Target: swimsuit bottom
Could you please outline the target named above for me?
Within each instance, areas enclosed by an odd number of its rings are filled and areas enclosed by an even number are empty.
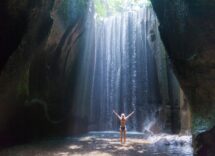
[[[123,131],[127,130],[126,129],[126,125],[125,127],[121,127],[120,125],[120,130]]]

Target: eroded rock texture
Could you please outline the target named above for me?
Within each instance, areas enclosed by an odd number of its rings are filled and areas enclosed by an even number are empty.
[[[78,57],[78,53],[82,36],[82,33],[84,29],[83,24],[87,8],[87,1],[71,0],[27,0],[21,1],[15,0],[1,1],[1,16],[4,21],[0,24],[1,44],[0,67],[1,71],[0,84],[0,97],[1,101],[0,108],[0,144],[5,145],[22,141],[43,136],[48,136],[56,134],[66,134],[71,131],[67,124],[71,125],[70,110],[71,105],[68,104],[72,98],[73,87],[69,87],[75,83],[75,57]],[[79,119],[81,122],[83,119]]]
[[[191,105],[192,117],[192,129],[194,134],[211,129],[215,124],[215,95],[215,46],[214,42],[215,40],[215,2],[208,0],[199,0],[195,1],[191,0],[177,0],[173,1],[167,0],[152,0],[154,8],[160,21],[160,30],[161,36],[171,59],[176,73],[182,87]],[[211,142],[207,142],[206,140],[201,142],[204,146],[214,146],[214,140]],[[202,140],[206,139],[203,136]],[[209,133],[213,131],[212,129]]]

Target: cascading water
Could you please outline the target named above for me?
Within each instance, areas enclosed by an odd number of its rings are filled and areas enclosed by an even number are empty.
[[[135,112],[134,116],[130,118],[127,124],[128,129],[131,130],[143,131],[147,126],[159,121],[159,112],[162,105],[162,99],[163,99],[160,87],[159,75],[157,69],[156,60],[153,54],[157,53],[159,47],[153,48],[151,42],[157,42],[153,45],[159,45],[160,39],[156,32],[153,40],[152,31],[157,32],[158,26],[158,22],[151,5],[145,4],[140,8],[133,10],[133,9],[111,16],[102,18],[100,17],[95,17],[93,22],[89,20],[87,23],[85,47],[80,60],[80,73],[78,77],[79,78],[76,89],[75,101],[75,105],[73,109],[73,113],[80,117],[88,119],[89,130],[117,130],[119,126],[117,119],[112,112],[114,110],[120,114],[123,112],[127,114],[134,110]]]

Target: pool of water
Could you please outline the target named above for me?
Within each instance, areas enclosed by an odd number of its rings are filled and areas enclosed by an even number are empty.
[[[90,132],[86,134],[79,136],[75,137],[57,138],[50,138],[46,140],[29,144],[21,145],[6,149],[2,150],[0,153],[0,155],[5,156],[92,156],[144,156],[193,156],[193,150],[191,145],[192,141],[192,137],[188,135],[178,136],[180,135],[169,135],[165,134],[155,135],[149,135],[145,133],[133,132],[127,132],[127,139],[126,143],[120,143],[119,138],[119,132],[111,131],[105,131],[101,132]]]
[[[127,144],[130,144],[130,142],[136,141],[137,149],[137,153],[135,154],[141,153],[145,155],[143,156],[150,156],[154,155],[161,156],[193,156],[192,140],[192,136],[190,135],[173,135],[165,134],[149,135],[145,133],[137,132],[128,132],[127,135]],[[89,135],[99,138],[117,138],[119,137],[119,133],[114,131],[106,131],[102,132],[89,132]],[[133,143],[131,146],[134,145]]]

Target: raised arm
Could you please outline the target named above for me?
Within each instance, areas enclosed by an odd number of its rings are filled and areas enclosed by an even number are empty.
[[[113,113],[120,119],[122,118],[113,110]]]
[[[126,118],[127,119],[134,114],[134,110],[133,112],[129,114]]]

